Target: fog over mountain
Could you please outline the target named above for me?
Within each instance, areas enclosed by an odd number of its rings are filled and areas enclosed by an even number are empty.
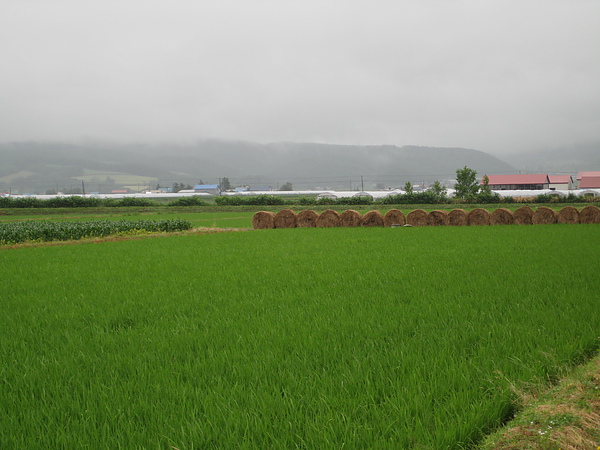
[[[600,142],[589,142],[564,146],[529,152],[525,152],[506,155],[502,158],[523,173],[575,174],[580,171],[600,171]]]
[[[174,183],[196,184],[201,180],[206,183],[217,183],[219,178],[226,177],[235,185],[269,184],[274,188],[289,181],[299,190],[320,187],[351,189],[358,188],[362,176],[365,188],[402,186],[407,180],[416,184],[454,178],[456,169],[466,165],[484,174],[513,172],[515,168],[489,154],[472,149],[407,146],[400,147],[388,145],[371,146],[332,145],[312,143],[282,143],[260,144],[247,142],[210,140],[188,145],[164,144],[125,144],[90,142],[83,144],[28,142],[0,144],[0,190],[13,189],[29,192],[75,186],[80,180],[90,183],[90,189],[99,190],[98,185],[108,186],[106,179],[115,180],[117,185],[134,187],[170,186]]]
[[[279,185],[288,181],[298,188],[323,187],[355,188],[362,177],[368,186],[394,186],[453,178],[456,168],[466,165],[483,174],[526,172],[576,173],[581,170],[598,170],[600,147],[600,2],[596,0],[506,0],[498,3],[475,0],[398,0],[220,1],[106,0],[98,3],[73,0],[1,0],[0,5],[0,86],[0,191],[75,190],[82,181],[98,191],[117,187],[140,188],[176,183],[216,182],[226,176],[234,183]]]

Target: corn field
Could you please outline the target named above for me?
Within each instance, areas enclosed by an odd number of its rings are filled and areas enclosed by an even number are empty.
[[[0,245],[16,244],[29,241],[38,242],[43,242],[65,240],[78,240],[86,238],[101,237],[119,234],[129,234],[139,232],[173,232],[187,230],[193,226],[190,221],[179,219],[169,220],[140,220],[134,221],[122,220],[112,221],[108,220],[77,222],[66,222],[32,221],[0,224]]]

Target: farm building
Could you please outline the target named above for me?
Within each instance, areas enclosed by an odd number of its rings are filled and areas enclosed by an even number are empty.
[[[595,189],[600,188],[600,171],[591,172],[589,171],[587,172],[579,172],[577,176],[577,187],[580,189]]]
[[[253,192],[260,191],[266,191],[264,192],[272,191],[272,187],[268,185],[253,185],[249,187],[248,190]]]
[[[579,190],[577,195],[589,197],[600,197],[600,189],[581,189],[583,190]]]
[[[492,191],[497,194],[501,197],[509,197],[518,198],[522,199],[533,198],[539,195],[550,195],[558,197],[563,197],[568,195],[568,191],[564,190],[539,189],[531,190],[518,189],[514,190],[507,190],[506,189],[502,190]]]
[[[569,190],[573,189],[573,177],[570,175],[548,175],[549,183],[549,189],[554,190]]]
[[[219,195],[220,193],[219,185],[215,184],[204,184],[202,185],[198,185],[194,186],[194,192],[199,193],[205,193],[215,195]]]
[[[368,198],[371,200],[376,200],[381,199],[387,197],[391,195],[395,195],[404,194],[405,192],[401,190],[397,189],[396,190],[378,191],[324,191],[317,195],[316,199],[318,200],[324,198],[334,199],[347,198],[355,198],[359,197]]]
[[[550,182],[547,174],[519,174],[517,175],[492,175],[488,176],[490,189],[495,190],[539,190],[548,189]],[[481,183],[483,186],[483,179]]]

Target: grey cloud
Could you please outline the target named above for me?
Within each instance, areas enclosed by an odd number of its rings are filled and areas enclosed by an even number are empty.
[[[222,2],[114,0],[103,2],[5,0],[0,11],[0,52],[2,56],[0,118],[0,140],[47,139],[72,139],[84,136],[131,140],[190,140],[213,137],[260,141],[316,141],[333,143],[462,146],[498,153],[534,149],[586,141],[600,141],[600,60],[599,3],[595,1],[385,1],[376,2],[328,0],[303,2],[226,0]]]

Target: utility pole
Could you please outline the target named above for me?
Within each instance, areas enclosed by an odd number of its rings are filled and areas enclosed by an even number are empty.
[[[361,174],[361,191],[364,192],[364,184],[363,177]]]
[[[82,193],[84,197],[85,195],[85,191],[84,180],[82,180]]]

